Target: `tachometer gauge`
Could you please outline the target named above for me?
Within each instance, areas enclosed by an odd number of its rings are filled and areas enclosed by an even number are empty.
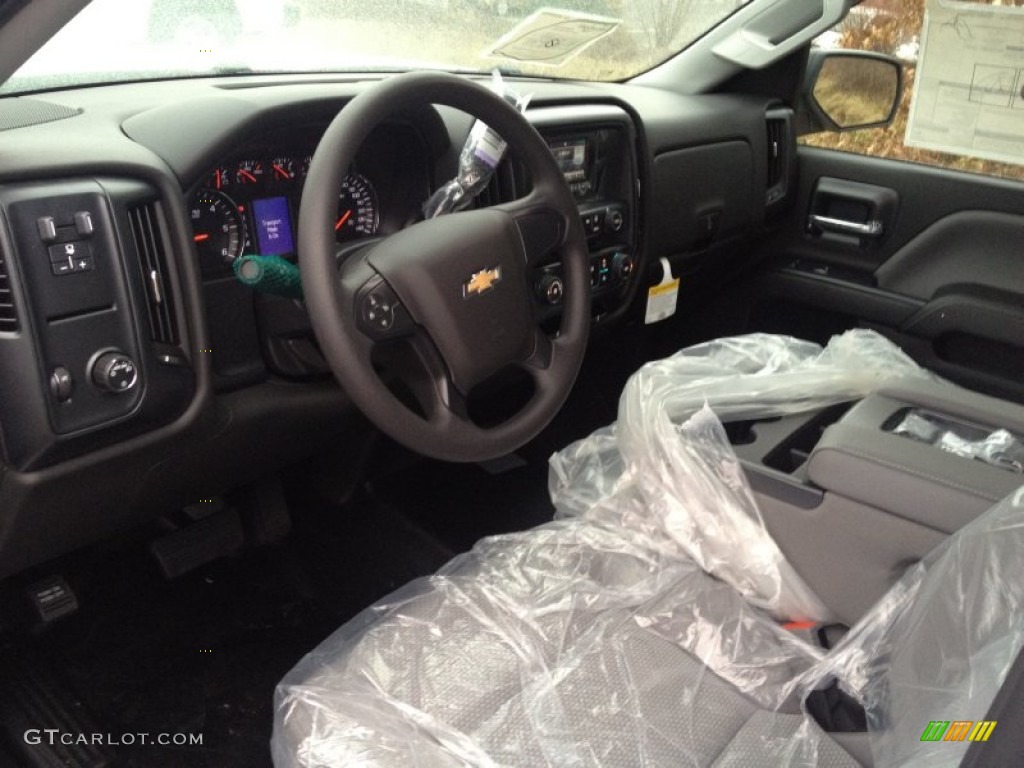
[[[370,181],[360,173],[348,173],[343,182],[340,197],[338,215],[334,225],[337,240],[341,242],[361,237],[367,237],[376,234],[379,223],[379,216],[376,193]]]
[[[242,254],[245,244],[245,238],[243,220],[235,203],[224,193],[208,189],[198,191],[191,208],[191,219],[196,249],[204,266],[211,267],[219,263],[229,265]]]

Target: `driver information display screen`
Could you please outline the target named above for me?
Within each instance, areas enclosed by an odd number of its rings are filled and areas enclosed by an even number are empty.
[[[252,201],[252,207],[259,250],[260,255],[281,255],[294,253],[294,245],[287,197],[276,197],[256,200]]]

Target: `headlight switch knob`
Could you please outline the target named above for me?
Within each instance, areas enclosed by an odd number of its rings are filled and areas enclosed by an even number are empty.
[[[132,390],[138,383],[138,371],[136,363],[126,354],[115,351],[109,351],[101,354],[94,359],[91,369],[90,377],[95,386],[104,391],[114,393],[123,393]]]

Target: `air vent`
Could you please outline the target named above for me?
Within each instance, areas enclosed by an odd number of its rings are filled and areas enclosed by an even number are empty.
[[[791,155],[791,111],[784,109],[770,111],[766,117],[766,204],[772,206],[785,198],[788,190]]]
[[[474,208],[484,208],[514,200],[525,195],[530,187],[529,177],[525,167],[519,161],[509,157],[502,161],[487,186],[477,197]]]
[[[128,214],[135,247],[137,252],[145,286],[148,312],[153,341],[176,345],[178,341],[177,329],[170,294],[165,239],[157,217],[156,203],[148,203],[129,210]]]
[[[5,257],[2,248],[0,248],[0,332],[15,332],[19,330],[19,325],[13,287]]]

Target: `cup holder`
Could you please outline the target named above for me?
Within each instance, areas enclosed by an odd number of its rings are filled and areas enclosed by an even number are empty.
[[[736,446],[741,446],[753,444],[758,437],[753,428],[755,425],[772,422],[779,421],[779,417],[757,420],[749,420],[730,422],[723,424],[725,431],[731,445]]]
[[[804,465],[821,438],[826,428],[840,419],[854,404],[847,402],[828,407],[815,415],[804,423],[781,442],[763,458],[764,466],[789,474],[793,474]]]

